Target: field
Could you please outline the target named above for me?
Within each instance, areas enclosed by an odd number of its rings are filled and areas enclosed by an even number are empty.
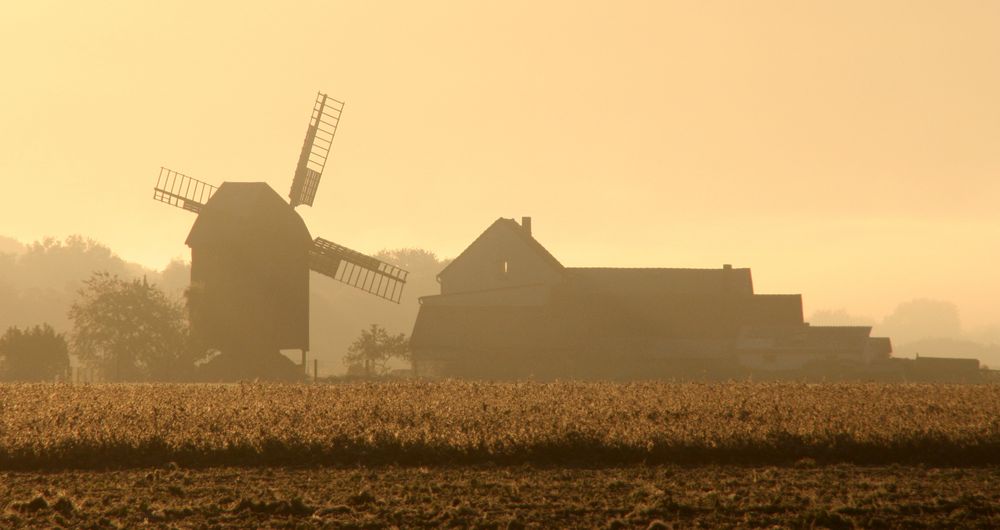
[[[577,527],[646,528],[658,520],[666,527],[770,527],[889,528],[893,527],[996,528],[1000,525],[1000,470],[993,468],[946,469],[896,466],[874,468],[842,465],[807,468],[798,467],[690,466],[663,465],[586,468],[519,466],[486,467],[472,466],[341,468],[214,468],[194,470],[170,466],[154,469],[46,473],[0,472],[0,526],[193,527],[321,527],[352,528],[473,527],[484,528]]]
[[[758,383],[680,384],[408,382],[330,385],[0,385],[0,522],[6,525],[131,526],[148,523],[166,526],[459,526],[598,526],[645,527],[660,520],[668,526],[948,526],[991,527],[1000,522],[1000,386]]]
[[[189,466],[235,464],[321,464],[553,463],[584,464],[708,462],[789,463],[808,458],[819,462],[961,464],[1000,464],[1000,385],[771,384],[557,383],[410,383],[330,385],[0,385],[0,469],[155,465],[173,462]]]

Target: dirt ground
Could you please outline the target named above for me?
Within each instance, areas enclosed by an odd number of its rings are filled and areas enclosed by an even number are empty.
[[[9,527],[79,527],[310,528],[467,527],[490,528],[587,527],[610,528],[739,527],[919,528],[923,527],[1000,528],[1000,467],[973,468],[823,466],[804,461],[785,467],[695,466],[637,466],[602,468],[514,467],[469,466],[463,467],[283,468],[274,467],[186,469],[175,466],[114,471],[8,472],[0,474],[0,524]]]

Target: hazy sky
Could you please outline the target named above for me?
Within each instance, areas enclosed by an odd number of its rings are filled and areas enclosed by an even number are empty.
[[[535,234],[565,265],[576,266],[752,267],[758,292],[804,293],[807,312],[831,307],[879,318],[905,299],[928,297],[954,301],[969,327],[1000,321],[1000,1],[906,1],[404,2],[47,2],[35,0],[0,6],[0,233],[25,241],[77,233],[105,242],[126,258],[160,268],[172,257],[190,257],[183,242],[194,216],[151,200],[151,188],[161,165],[207,181],[264,180],[286,196],[315,92],[320,89],[348,103],[314,208],[299,207],[313,233],[368,253],[387,247],[422,246],[447,257],[457,254],[497,217],[533,216]]]

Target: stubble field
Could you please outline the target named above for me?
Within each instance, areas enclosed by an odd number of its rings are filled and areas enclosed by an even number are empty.
[[[679,384],[408,382],[330,385],[0,385],[0,523],[10,526],[316,526],[353,527],[468,526],[495,527],[544,526],[821,526],[830,527],[997,526],[1000,503],[1000,386],[758,383]]]

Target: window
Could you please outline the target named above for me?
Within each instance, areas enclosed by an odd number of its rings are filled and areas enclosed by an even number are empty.
[[[508,278],[509,270],[509,261],[505,259],[499,259],[497,262],[497,277],[502,280]]]

